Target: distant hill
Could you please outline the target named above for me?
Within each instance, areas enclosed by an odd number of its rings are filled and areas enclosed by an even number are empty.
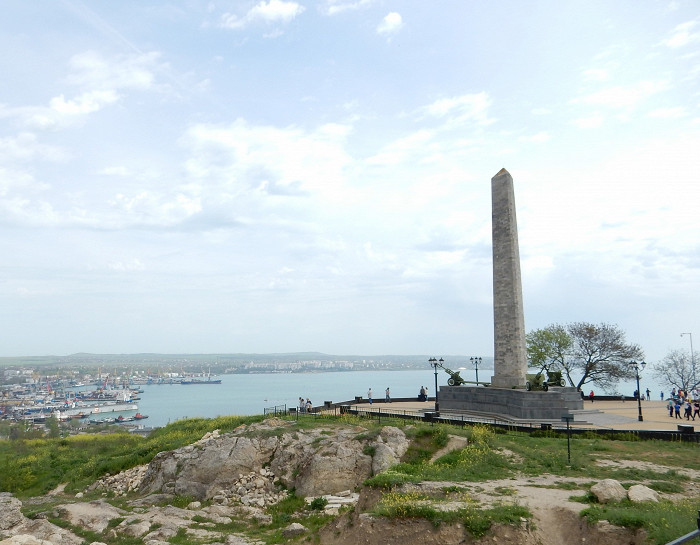
[[[79,353],[63,356],[48,355],[40,356],[0,357],[0,366],[50,366],[154,366],[192,366],[233,367],[249,364],[290,363],[312,361],[335,362],[352,362],[359,367],[400,367],[423,368],[429,366],[428,360],[432,355],[352,355],[328,354],[317,352],[293,352],[289,353],[231,353],[185,354],[138,353],[134,354],[103,354]],[[446,367],[456,369],[462,367],[473,369],[468,356],[456,355],[442,355]],[[484,357],[480,368],[493,368],[493,357]]]

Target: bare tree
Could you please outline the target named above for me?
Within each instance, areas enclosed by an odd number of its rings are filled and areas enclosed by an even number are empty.
[[[564,366],[567,376],[572,384],[571,377],[574,373],[582,375],[575,387],[579,388],[587,382],[595,383],[605,390],[610,390],[621,380],[628,380],[636,376],[629,362],[636,360],[641,361],[644,356],[641,346],[626,343],[625,333],[616,325],[602,323],[598,325],[581,322],[569,324],[567,329],[573,340],[573,349]]]
[[[569,384],[580,390],[585,383],[593,383],[606,390],[610,390],[621,380],[629,380],[635,376],[633,367],[629,365],[631,361],[642,361],[644,354],[639,345],[627,343],[624,332],[616,325],[603,323],[599,324],[576,322],[564,326],[555,324],[543,329],[530,332],[526,338],[528,345],[528,355],[531,365],[542,365],[546,363],[554,369],[562,370]]]
[[[682,388],[684,391],[691,390],[700,386],[700,370],[697,356],[691,357],[689,352],[678,350],[673,350],[666,355],[663,360],[654,366],[654,375],[662,382],[670,387]]]

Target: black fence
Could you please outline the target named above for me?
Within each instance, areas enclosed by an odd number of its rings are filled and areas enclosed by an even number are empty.
[[[272,406],[274,407],[264,408],[264,416],[273,415],[278,415],[283,416],[288,414],[287,406],[286,405]]]

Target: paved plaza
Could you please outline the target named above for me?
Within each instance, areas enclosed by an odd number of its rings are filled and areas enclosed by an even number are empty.
[[[695,431],[700,431],[700,418],[693,420],[680,419],[669,417],[666,401],[641,401],[643,421],[638,421],[638,405],[636,400],[628,398],[624,401],[585,401],[583,410],[574,412],[574,421],[570,424],[575,427],[597,428],[623,430],[655,430],[678,431],[678,424],[695,426]],[[377,402],[373,404],[363,403],[353,405],[354,408],[376,411],[413,411],[432,412],[434,408],[434,400],[425,402],[413,401],[402,401],[389,403]],[[541,421],[515,419],[504,415],[502,420],[508,420],[516,423],[529,424],[533,423],[539,425]],[[467,413],[476,416],[484,416],[484,413]],[[448,416],[453,413],[441,412],[441,416]],[[457,413],[458,418],[462,413]]]

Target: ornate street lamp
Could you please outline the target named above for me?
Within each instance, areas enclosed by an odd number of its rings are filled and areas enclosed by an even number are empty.
[[[474,367],[475,367],[476,381],[477,387],[479,384],[478,371],[478,367],[481,363],[483,358],[479,357],[471,357],[469,362],[473,363]]]
[[[434,369],[435,383],[435,410],[436,416],[439,416],[439,411],[438,390],[438,378],[437,380],[438,372],[438,367],[442,367],[443,362],[444,362],[443,358],[438,359],[432,357],[428,360],[430,364]]]
[[[641,365],[641,370],[643,370],[647,363],[643,361],[638,364],[635,360],[628,363],[630,366],[634,366],[636,377],[637,391],[638,413],[638,421],[643,421],[641,402],[640,380],[640,376],[639,374]]]

